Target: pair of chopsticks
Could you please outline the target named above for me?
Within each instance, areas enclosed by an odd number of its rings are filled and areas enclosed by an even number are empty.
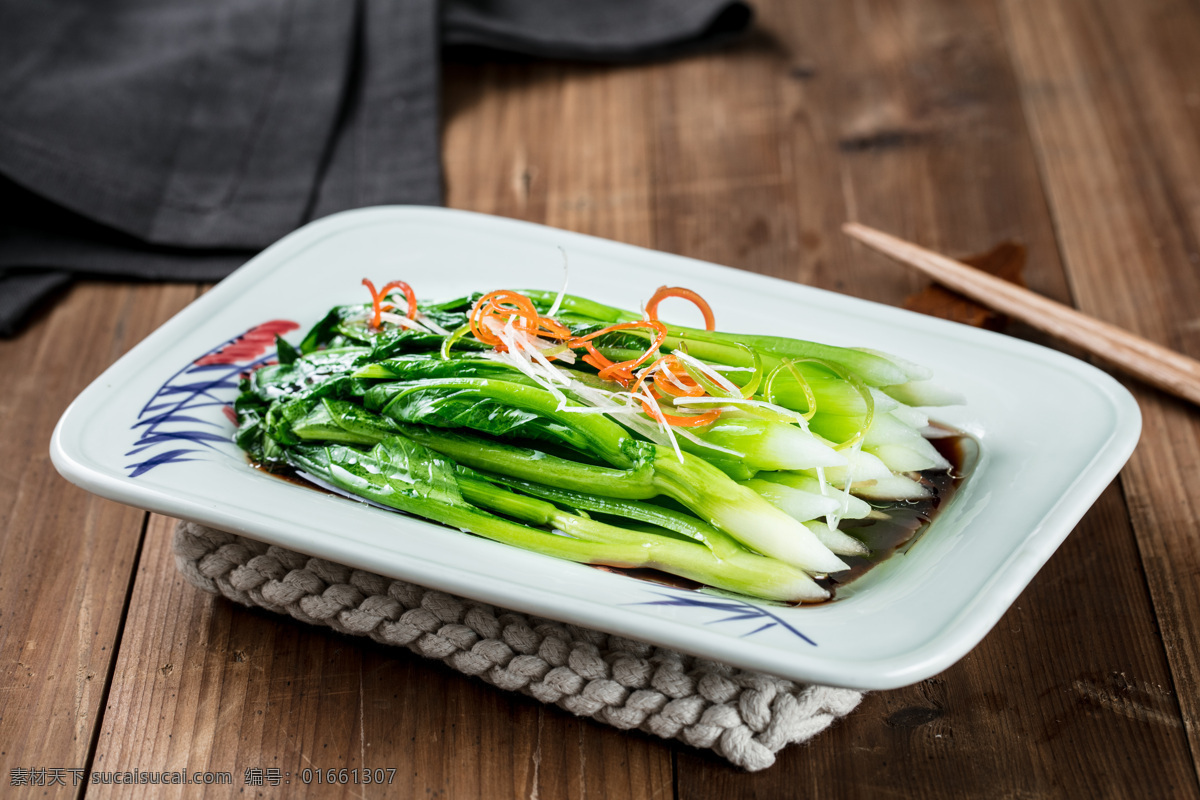
[[[1154,386],[1200,405],[1200,362],[1004,280],[926,249],[858,223],[847,223],[842,227],[845,233],[873,249],[897,261],[917,268],[945,286],[983,305],[1020,320],[1061,340],[1072,344],[1096,356],[1104,362]]]

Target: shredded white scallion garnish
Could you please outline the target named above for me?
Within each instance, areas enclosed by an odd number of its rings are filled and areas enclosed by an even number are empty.
[[[559,250],[562,256],[564,276],[562,286],[554,302],[548,311],[547,316],[552,317],[557,314],[566,295],[569,281],[569,268],[567,256],[565,249],[559,246]]]
[[[411,329],[431,333],[436,333],[427,326],[418,321],[410,319],[405,316],[390,312],[381,312],[379,320],[388,322],[407,329]],[[367,317],[372,316],[368,313]]]
[[[631,407],[595,407],[583,405],[584,406],[566,406],[558,409],[568,413],[574,413],[582,415],[617,415],[624,414],[631,415],[642,414],[641,410]]]
[[[820,492],[822,496],[828,496],[828,491],[829,485],[826,478],[824,467],[818,466],[816,470]]]
[[[707,405],[719,405],[740,406],[762,408],[779,414],[800,423],[804,421],[802,415],[778,405],[765,401],[742,398],[698,397],[681,397],[674,399],[674,404],[678,406]]]
[[[684,428],[676,429],[675,433],[702,447],[730,455],[737,458],[745,458],[745,453],[711,443],[704,440]]]
[[[674,353],[680,360],[701,372],[707,377],[722,388],[736,396],[741,396],[741,389],[735,385],[722,375],[704,362],[684,352],[677,350]]]
[[[497,357],[516,368],[540,386],[552,394],[559,402],[560,406],[566,403],[566,398],[555,384],[563,382],[556,372],[551,366],[550,371],[553,377],[548,378],[542,365],[536,362],[533,354],[537,352],[532,346],[525,344],[526,335],[516,330],[510,317],[507,323],[501,326],[489,320],[487,324],[492,327],[495,334],[506,347],[507,352],[497,353]],[[548,365],[543,356],[542,361]]]
[[[426,315],[422,313],[418,313],[417,318],[427,329],[436,334],[443,336],[450,336],[451,332],[446,330],[431,319]]]
[[[555,381],[565,386],[569,384],[569,380],[564,377],[535,346],[528,346],[524,351],[530,356],[531,360],[541,367],[548,380]]]
[[[851,488],[853,483],[854,459],[848,459],[844,485],[841,491],[840,508],[838,512],[827,515],[826,522],[831,529],[837,530],[841,520],[848,511],[851,495]],[[850,451],[856,453],[861,452],[862,440],[861,438],[850,447]],[[824,474],[822,470],[819,474]]]
[[[684,459],[678,440],[681,436],[697,446],[743,459],[743,453],[708,442],[685,429],[677,429],[668,423],[659,404],[647,388],[637,392],[603,390],[581,382],[550,362],[543,351],[550,350],[565,363],[574,363],[575,354],[567,348],[516,328],[515,317],[511,317],[503,324],[491,316],[483,321],[504,345],[507,350],[488,353],[485,357],[511,365],[554,396],[558,402],[558,411],[583,414],[604,414],[655,443],[672,448],[681,463]],[[701,362],[691,359],[718,383],[729,385],[736,394],[737,388]],[[735,400],[723,398],[677,398],[676,403],[682,399],[706,400],[712,403],[729,403]],[[686,388],[677,377],[668,371],[668,379],[681,388]],[[576,405],[564,394],[564,388],[582,405]],[[647,415],[641,405],[643,400],[653,413]],[[648,371],[648,366],[637,373],[639,377]]]
[[[671,370],[664,366],[658,370],[659,373],[665,375],[668,380],[680,390],[687,391],[693,387],[689,387],[683,383],[681,379]]]
[[[639,392],[629,392],[633,397],[645,402],[652,412],[652,417],[658,424],[663,433],[668,439],[680,463],[684,461],[677,439],[671,425],[667,422],[663,413],[648,389],[644,389]]]

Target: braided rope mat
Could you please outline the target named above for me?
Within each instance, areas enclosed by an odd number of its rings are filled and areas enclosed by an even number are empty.
[[[596,631],[504,610],[187,522],[176,526],[174,549],[178,569],[194,586],[248,606],[261,607],[346,634],[366,636],[384,644],[399,645],[505,690],[518,690],[539,700],[622,729],[637,729],[711,750],[749,772],[773,765],[776,753],[788,744],[806,741],[855,708],[863,696],[857,691],[819,686],[807,686]]]

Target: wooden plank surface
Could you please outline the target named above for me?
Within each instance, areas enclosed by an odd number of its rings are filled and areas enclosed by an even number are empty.
[[[110,364],[196,296],[193,286],[142,286],[85,284],[74,289],[18,339],[0,341],[0,371],[8,377],[0,397],[0,435],[4,456],[0,461],[0,632],[0,779],[7,785],[13,769],[86,767],[100,706],[107,685],[145,515],[140,511],[95,497],[67,483],[56,472],[49,460],[49,442],[53,427],[71,400]]]
[[[176,572],[171,547],[173,520],[154,514],[149,525],[93,769],[116,772],[137,766],[169,772],[231,772],[232,786],[94,786],[87,797],[229,797],[244,789],[247,768],[280,769],[282,784],[257,789],[263,796],[316,797],[378,796],[378,790],[351,783],[331,786],[314,777],[317,770],[388,770],[388,795],[403,797],[575,797],[580,786],[603,796],[646,798],[669,791],[670,763],[638,739],[581,723],[525,697],[497,691],[407,651],[350,638],[260,610],[248,610],[193,588]],[[626,765],[618,774],[605,769],[615,762]]]
[[[689,112],[669,128],[660,127],[655,173],[665,176],[724,170],[725,182],[707,181],[703,203],[710,209],[740,209],[722,221],[715,210],[707,224],[685,227],[664,203],[656,231],[672,225],[657,246],[898,304],[923,280],[844,241],[839,224],[852,218],[950,252],[977,252],[1005,239],[1019,239],[1031,253],[1025,279],[1039,293],[1070,300],[1002,32],[990,2],[932,3],[781,4],[764,8],[762,19],[777,45],[777,53],[744,52],[723,61],[695,62],[714,88],[708,103],[687,103],[698,83],[671,86],[680,98],[659,105]],[[678,796],[704,798],[717,785],[721,796],[776,795],[787,785],[854,786],[864,794],[937,797],[992,795],[1071,796],[1134,795],[1149,782],[1166,780],[1183,795],[1196,793],[1170,679],[1159,643],[1141,635],[1155,616],[1138,574],[1125,568],[1138,557],[1120,493],[1113,488],[1007,617],[969,658],[939,677],[912,688],[871,696],[856,713],[808,746],[785,754],[769,773],[747,779],[681,754]],[[739,158],[698,159],[685,144],[697,129],[729,136],[709,151],[746,146]],[[1130,695],[1148,707],[1144,715],[1122,713]],[[748,249],[751,229],[768,231],[767,242]],[[1080,558],[1090,566],[1089,581],[1079,581]],[[1066,658],[1063,642],[1086,641]],[[656,196],[671,196],[673,185],[668,178]],[[1081,607],[1098,610],[1089,622]],[[1106,706],[1097,697],[1120,698]]]
[[[1200,354],[1200,270],[1200,188],[1200,60],[1200,5],[1180,2],[1058,2],[1046,4],[1005,0],[1002,5],[1015,63],[1063,255],[1081,309],[1194,357]],[[1123,474],[1146,576],[1155,605],[1195,762],[1200,760],[1200,563],[1200,462],[1196,457],[1200,418],[1189,404],[1143,387],[1134,387],[1145,419],[1141,443]]]
[[[173,569],[169,521],[91,498],[54,476],[45,454],[50,428],[66,403],[92,376],[194,295],[192,287],[88,285],[14,341],[0,343],[0,363],[19,378],[0,398],[0,435],[6,446],[0,501],[6,531],[0,549],[0,781],[16,767],[228,771],[234,786],[169,791],[95,786],[85,796],[378,796],[361,786],[302,785],[303,768],[395,768],[390,796],[578,798],[868,796],[903,797],[1200,797],[1196,768],[1200,611],[1196,411],[1136,386],[1147,428],[1133,461],[983,643],[952,669],[913,687],[869,695],[857,711],[805,746],[786,749],[771,770],[750,776],[682,745],[619,732],[491,687],[415,656],[216,599],[189,586]],[[1197,356],[1200,242],[1200,5],[1180,0],[857,0],[846,2],[759,0],[760,31],[730,49],[647,65],[613,66],[511,60],[449,63],[443,84],[447,204],[605,236],[901,305],[924,281],[845,239],[837,228],[851,218],[959,257],[1011,239],[1028,248],[1025,282],[1033,289]],[[254,766],[290,772],[286,787],[245,787],[244,771]]]

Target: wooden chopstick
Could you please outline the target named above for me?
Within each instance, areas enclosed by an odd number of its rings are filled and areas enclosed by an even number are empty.
[[[1077,346],[1115,367],[1159,388],[1200,405],[1200,362],[1014,284],[934,252],[866,226],[854,222],[843,225],[843,231],[860,242],[895,260],[921,270],[943,285],[984,305],[1018,319],[1057,338]]]

